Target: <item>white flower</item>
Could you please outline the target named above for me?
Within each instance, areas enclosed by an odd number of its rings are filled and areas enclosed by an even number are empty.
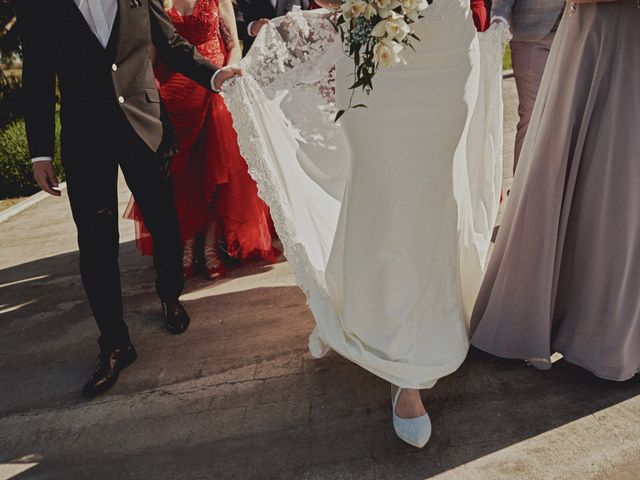
[[[363,15],[368,21],[372,17],[378,13],[375,7],[369,3],[368,2],[364,13],[363,14]]]
[[[373,0],[378,12],[380,17],[385,18],[391,15],[392,11],[396,8],[401,4],[400,0]]]
[[[402,0],[402,6],[405,12],[406,11],[412,11],[417,10],[420,2],[420,0]]]
[[[395,19],[390,22],[394,25],[393,30],[394,34],[393,38],[396,40],[401,41],[405,39],[411,31],[409,26],[403,17],[400,17]]]
[[[420,12],[424,10],[428,7],[428,3],[424,0],[402,0],[403,11],[407,18],[413,21],[419,20]]]
[[[387,20],[385,19],[386,20],[382,20],[375,25],[372,30],[371,35],[374,37],[382,37],[386,35],[386,26]]]
[[[417,10],[405,10],[404,12],[407,18],[415,22],[419,20],[420,12]]]
[[[396,13],[395,13],[388,18],[377,23],[372,30],[372,36],[377,37],[384,37],[386,36],[394,40],[400,41],[404,40],[411,31],[411,30],[407,23],[405,22],[404,17]]]
[[[394,64],[403,61],[399,54],[403,49],[402,45],[395,42],[388,38],[384,38],[374,46],[374,56],[377,63],[384,67],[388,67]]]
[[[363,0],[349,0],[343,4],[342,3],[341,10],[342,14],[346,21],[350,21],[361,16],[365,16],[368,20],[375,13],[375,9],[367,2]]]

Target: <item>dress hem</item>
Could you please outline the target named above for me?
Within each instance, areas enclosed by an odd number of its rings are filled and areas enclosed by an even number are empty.
[[[563,359],[570,363],[587,371],[597,377],[603,380],[619,382],[624,382],[630,380],[640,373],[640,367],[633,373],[615,376],[606,375],[599,372],[599,369],[589,366],[588,363],[581,360],[576,357],[564,353],[560,350],[554,350],[555,353],[562,355]],[[499,358],[510,360],[520,360],[525,362],[529,365],[538,370],[550,370],[553,365],[550,356],[548,358],[542,357],[536,357],[524,358],[520,355],[503,353],[498,353],[489,349],[481,347],[472,341],[473,346],[484,352]]]

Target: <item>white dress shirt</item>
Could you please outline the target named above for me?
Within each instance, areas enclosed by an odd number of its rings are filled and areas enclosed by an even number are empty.
[[[118,4],[117,0],[74,0],[91,29],[103,47],[107,47],[118,9]]]
[[[116,17],[118,10],[118,0],[74,0],[90,28],[102,46],[106,48],[108,44]],[[52,156],[32,158],[32,162],[45,161],[52,161]],[[219,92],[215,89],[215,73],[211,80],[211,90],[217,93]]]

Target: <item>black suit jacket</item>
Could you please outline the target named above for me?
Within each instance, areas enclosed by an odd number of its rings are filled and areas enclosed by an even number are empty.
[[[81,143],[82,137],[102,127],[100,123],[107,118],[130,124],[134,132],[156,153],[162,146],[171,127],[164,121],[151,58],[152,46],[156,47],[158,56],[171,67],[208,88],[216,67],[200,55],[192,45],[179,36],[164,11],[161,0],[118,0],[118,14],[109,49],[103,49],[73,0],[18,0],[17,7],[23,51],[23,81],[26,101],[24,106],[29,148],[32,157],[49,156],[54,152],[56,85],[57,76],[61,95],[61,116],[63,131],[63,150],[66,143]]]
[[[243,42],[243,53],[247,53],[253,43],[254,38],[248,35],[248,27],[251,22],[264,18],[268,19],[272,19],[285,14],[293,9],[294,6],[299,6],[304,9],[309,9],[310,0],[277,0],[275,9],[269,0],[238,0],[235,4],[235,11],[237,27],[239,37]]]

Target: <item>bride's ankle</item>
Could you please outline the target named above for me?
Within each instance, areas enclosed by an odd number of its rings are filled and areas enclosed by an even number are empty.
[[[426,410],[424,404],[420,395],[420,391],[416,389],[402,389],[402,391],[395,406],[395,412],[398,417],[408,419],[420,417],[426,413]],[[395,399],[399,387],[391,384],[392,398]]]

